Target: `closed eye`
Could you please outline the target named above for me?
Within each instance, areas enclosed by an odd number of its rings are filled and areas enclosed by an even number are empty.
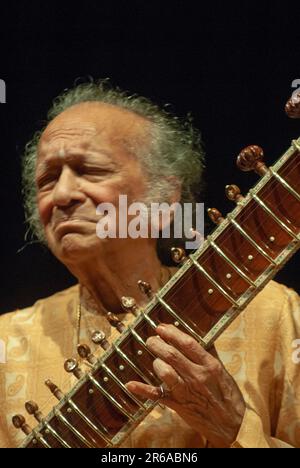
[[[50,184],[55,182],[59,176],[58,174],[46,174],[43,176],[41,176],[37,178],[37,185],[38,189],[41,189]]]
[[[111,169],[92,166],[81,166],[76,168],[75,173],[80,176],[83,177],[95,176],[102,177],[110,175],[115,172]],[[51,173],[47,172],[46,174],[37,177],[37,186],[39,190],[47,188],[57,181],[60,176],[60,172],[55,172]]]
[[[105,176],[113,174],[114,172],[112,169],[94,166],[89,166],[85,165],[78,168],[76,169],[76,173],[81,176],[90,176],[88,175],[94,176],[92,175],[99,176]]]

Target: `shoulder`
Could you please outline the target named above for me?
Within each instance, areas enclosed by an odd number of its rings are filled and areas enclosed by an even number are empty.
[[[31,306],[25,308],[17,309],[13,311],[5,313],[0,316],[0,328],[2,333],[6,327],[12,327],[16,325],[27,324],[33,323],[33,320],[39,315],[44,312],[49,311],[57,311],[60,307],[64,307],[69,303],[74,301],[78,296],[78,284],[61,291],[55,293],[47,297],[39,299]]]
[[[48,297],[37,300],[33,306],[35,309],[44,308],[42,309],[52,308],[53,306],[57,306],[65,304],[72,300],[77,299],[79,292],[79,285],[77,284],[64,290],[55,293]]]
[[[228,332],[237,333],[237,329],[244,338],[249,337],[258,343],[260,340],[274,342],[278,340],[278,338],[286,329],[295,330],[300,320],[300,299],[297,293],[286,286],[275,281],[270,281],[257,295],[229,327]]]
[[[275,281],[270,281],[258,294],[253,300],[250,305],[257,307],[257,306],[262,307],[266,305],[281,309],[284,303],[287,299],[290,293],[294,293],[296,295],[294,291],[286,286]]]
[[[268,323],[272,322],[276,322],[279,324],[286,314],[293,314],[297,307],[299,311],[300,303],[300,299],[297,293],[292,289],[284,285],[271,280],[265,287],[252,301],[247,307],[243,313],[244,316],[253,315],[257,325],[267,320]]]
[[[263,341],[268,345],[268,341],[277,341],[276,337],[281,334],[281,329],[288,327],[293,327],[291,322],[293,319],[293,308],[295,314],[295,308],[300,306],[300,299],[296,292],[284,285],[271,280],[256,296],[226,330],[223,336],[228,338],[239,337],[245,344],[248,339],[253,340],[253,343]]]

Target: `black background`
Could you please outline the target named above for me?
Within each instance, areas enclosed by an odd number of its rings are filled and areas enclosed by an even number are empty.
[[[300,135],[300,122],[289,120],[283,111],[286,100],[292,92],[292,81],[300,78],[300,8],[289,2],[189,2],[95,1],[69,4],[19,2],[17,6],[1,6],[1,38],[0,78],[5,80],[7,89],[7,104],[0,104],[1,224],[1,290],[0,313],[28,305],[38,298],[46,296],[76,282],[68,272],[41,246],[33,244],[18,252],[25,244],[24,238],[25,230],[20,183],[20,161],[24,146],[44,118],[53,98],[65,88],[71,87],[77,77],[111,78],[112,83],[132,92],[147,96],[159,104],[172,103],[176,114],[183,116],[192,111],[195,124],[202,132],[207,158],[205,203],[207,207],[216,205],[224,214],[232,209],[232,204],[225,199],[224,186],[228,183],[237,183],[245,194],[257,179],[257,175],[240,173],[235,165],[235,158],[241,149],[249,144],[259,144],[264,148],[267,164],[272,164],[288,147],[292,139]],[[277,280],[299,290],[299,253],[289,263],[278,275]]]

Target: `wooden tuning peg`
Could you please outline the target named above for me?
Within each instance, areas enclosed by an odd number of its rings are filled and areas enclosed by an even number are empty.
[[[12,422],[15,428],[20,429],[22,430],[24,434],[29,435],[32,431],[31,427],[27,424],[25,419],[23,415],[17,414],[12,417]]]
[[[91,339],[94,344],[99,345],[105,350],[109,349],[110,346],[105,334],[105,333],[99,330],[94,330],[96,331],[93,331]]]
[[[237,203],[240,201],[241,201],[245,198],[241,195],[241,191],[240,188],[236,185],[227,185],[225,188],[225,192],[228,199]]]
[[[190,228],[190,231],[193,236],[194,236],[194,241],[192,242],[196,242],[197,246],[197,250],[204,243],[205,239],[204,235],[193,228]]]
[[[33,401],[27,401],[25,404],[25,408],[29,415],[33,415],[35,418],[39,423],[42,422],[43,418],[43,416],[37,404]]]
[[[291,118],[296,119],[300,118],[300,92],[296,93],[294,93],[291,98],[290,98],[286,104],[285,109],[286,114]]]
[[[126,312],[130,312],[136,316],[138,315],[138,310],[137,306],[136,301],[133,297],[127,297],[123,296],[121,299],[121,303],[122,307]]]
[[[268,171],[267,167],[263,161],[264,157],[263,151],[261,147],[255,145],[251,145],[243,149],[237,158],[237,165],[239,169],[245,172],[254,171],[261,176],[264,176]]]
[[[172,247],[171,250],[171,256],[173,261],[177,264],[183,264],[186,260],[187,258],[186,253],[184,249],[180,247]]]
[[[45,384],[49,389],[51,392],[58,400],[62,400],[64,397],[64,395],[62,391],[49,379],[48,378],[45,382]]]
[[[224,218],[220,212],[215,208],[209,208],[207,211],[208,214],[211,220],[214,224],[219,225],[224,221]]]
[[[83,371],[79,368],[77,359],[72,358],[70,358],[66,360],[64,364],[64,368],[67,373],[71,373],[78,379],[82,378],[84,375]]]
[[[140,280],[138,282],[138,286],[141,292],[146,295],[149,299],[152,299],[153,295],[152,288],[150,284],[144,281]]]
[[[83,359],[85,359],[92,365],[96,364],[98,360],[97,359],[91,352],[91,350],[88,345],[84,344],[78,344],[77,347],[77,351],[79,356]]]
[[[111,312],[107,312],[106,316],[110,324],[114,327],[121,333],[126,329],[126,327],[120,319],[115,315]]]

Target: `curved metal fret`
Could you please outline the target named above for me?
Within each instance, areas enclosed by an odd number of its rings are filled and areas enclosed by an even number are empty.
[[[268,253],[251,238],[248,234],[240,225],[236,220],[232,218],[230,214],[227,217],[229,221],[233,224],[243,237],[245,237],[254,247],[259,253],[263,256],[272,264],[276,267],[276,263]]]
[[[62,445],[66,448],[71,448],[67,442],[55,431],[47,421],[44,421],[43,423],[46,428],[60,443]]]
[[[284,222],[280,220],[264,202],[255,194],[250,190],[250,192],[254,200],[260,205],[262,209],[266,212],[276,221],[278,225],[292,237],[296,240],[298,240],[298,239],[297,235],[293,233],[293,232]]]
[[[110,376],[115,382],[118,386],[119,385],[126,394],[141,408],[145,408],[145,407],[142,402],[139,401],[127,388],[109,368],[105,363],[102,363],[101,365],[102,367]]]
[[[144,318],[150,325],[154,330],[157,328],[157,324],[146,314],[144,313],[146,312],[143,312],[141,313]]]
[[[128,329],[141,346],[155,359],[157,358],[148,348],[145,342],[144,341],[138,334],[134,329],[129,326],[128,325]]]
[[[113,344],[113,346],[116,351],[128,364],[147,384],[152,385],[152,384],[149,378],[146,376],[144,374],[128,357],[117,345]]]
[[[300,200],[300,194],[294,190],[294,188],[290,186],[290,184],[275,171],[274,172],[273,168],[269,168],[270,171],[274,177],[279,183],[285,187],[287,191],[289,191],[299,202]]]
[[[159,303],[179,322],[188,332],[190,334],[199,342],[204,343],[202,339],[188,324],[183,321],[177,313],[173,310],[169,304],[165,302],[159,294],[155,295]]]
[[[134,422],[134,417],[111,395],[107,392],[91,374],[87,374],[88,379],[90,380],[92,384],[96,386],[96,387],[102,394],[106,396],[109,401],[124,415],[129,419]]]
[[[235,299],[233,298],[212,278],[210,274],[206,272],[206,271],[197,261],[192,254],[190,257],[193,263],[200,272],[218,289],[220,293],[228,299],[233,305],[237,307],[239,306]]]
[[[94,448],[94,446],[77,430],[64,416],[61,412],[61,411],[55,408],[54,411],[55,416],[75,435],[81,442],[89,448]]]
[[[209,235],[207,238],[208,244],[228,263],[243,279],[251,285],[251,286],[256,287],[256,284],[231,260],[213,240],[212,241]]]
[[[73,401],[69,398],[70,399],[67,399],[68,404],[70,405],[86,424],[91,428],[101,437],[110,445],[111,445],[111,440],[106,434],[110,435],[106,428],[99,422],[99,426],[100,424],[101,430],[83,413]]]
[[[41,443],[45,448],[52,448],[50,444],[49,446],[49,443],[44,439],[42,435],[38,433],[34,430],[33,431],[34,439],[35,439]]]
[[[140,376],[148,385],[153,386],[153,384],[143,373],[143,372],[138,369],[131,361],[123,351],[115,345],[113,344],[114,349],[118,352],[121,356]],[[134,337],[136,337],[137,341],[144,347],[147,353],[151,355],[155,359],[157,359],[157,355],[156,357],[148,348],[141,337],[136,333],[134,329],[128,327]],[[158,403],[159,406],[163,409],[165,408],[163,404]],[[152,374],[155,377],[152,372],[149,369],[148,372]]]

